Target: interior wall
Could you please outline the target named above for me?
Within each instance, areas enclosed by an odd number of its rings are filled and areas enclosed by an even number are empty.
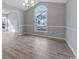
[[[9,21],[11,21],[14,26],[14,27],[16,30],[16,32],[22,33],[22,27],[21,26],[23,25],[24,15],[24,11],[21,10],[15,7],[9,5],[3,2],[2,5],[2,9],[10,11],[9,15],[8,13],[8,18],[12,20]]]
[[[18,20],[17,22],[18,19],[16,13],[10,12],[12,13],[8,14],[8,31],[11,32],[13,32],[9,30],[14,30],[16,33],[18,30]]]
[[[65,4],[63,3],[57,3],[45,2],[42,2],[38,3],[38,4],[24,12],[24,17],[25,21],[24,19],[24,25],[22,26],[24,31],[24,34],[30,34],[37,35],[46,36],[60,38],[65,38],[65,26],[64,28],[65,24]],[[47,22],[48,26],[48,32],[35,32],[34,29],[34,19],[35,21],[34,17],[35,13],[34,14],[35,8],[35,7],[39,5],[45,5],[47,8],[47,18],[48,24]]]
[[[66,5],[66,14],[67,12],[66,17],[67,15],[66,20],[66,36],[67,42],[71,48],[75,55],[77,55],[77,0],[68,0],[67,4]]]

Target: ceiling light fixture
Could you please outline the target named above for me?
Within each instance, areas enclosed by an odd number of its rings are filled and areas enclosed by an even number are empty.
[[[26,4],[27,7],[31,6],[29,5],[31,4]]]
[[[25,6],[25,3],[22,3],[23,6]]]
[[[31,0],[31,3],[34,3],[34,0]]]
[[[23,6],[28,7],[34,6],[35,1],[33,0],[25,0],[22,4]]]
[[[25,3],[28,3],[28,0],[25,0]]]

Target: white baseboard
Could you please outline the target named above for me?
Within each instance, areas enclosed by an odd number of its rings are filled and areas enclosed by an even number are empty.
[[[70,44],[67,40],[65,40],[69,47],[72,51],[75,57],[77,58],[77,54],[76,53]]]
[[[56,37],[50,36],[42,35],[36,34],[28,33],[26,34],[32,35],[39,36],[43,37],[54,38],[62,40],[65,40],[65,38]]]

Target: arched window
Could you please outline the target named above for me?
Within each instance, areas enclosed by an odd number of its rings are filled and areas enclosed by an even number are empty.
[[[35,30],[38,31],[47,32],[47,7],[44,5],[38,5],[35,9]]]

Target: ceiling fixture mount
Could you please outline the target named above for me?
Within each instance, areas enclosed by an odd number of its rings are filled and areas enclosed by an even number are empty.
[[[34,0],[25,0],[22,4],[23,6],[28,7],[34,6],[35,2]]]

